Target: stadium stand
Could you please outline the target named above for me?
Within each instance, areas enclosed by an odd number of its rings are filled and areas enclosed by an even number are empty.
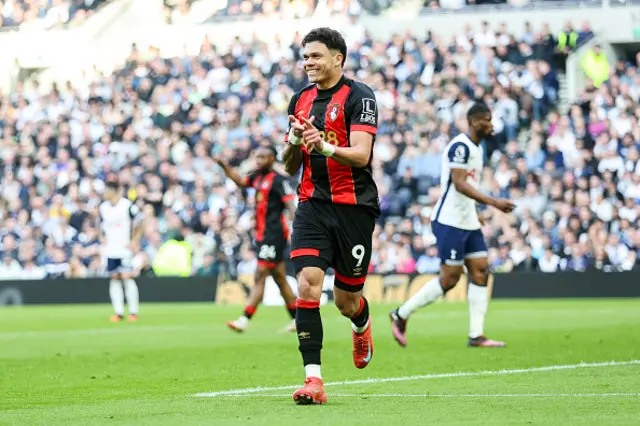
[[[87,17],[108,0],[5,0],[0,2],[0,29],[49,29],[66,25],[66,24],[84,21]]]
[[[429,32],[424,39],[407,32],[384,42],[372,40],[355,18],[346,35],[350,48],[346,74],[364,80],[375,89],[381,122],[375,148],[374,173],[380,190],[382,213],[376,234],[371,272],[435,272],[439,268],[428,217],[439,192],[440,154],[448,139],[467,128],[463,115],[475,99],[486,101],[494,111],[495,138],[487,142],[483,190],[518,200],[518,210],[511,217],[483,209],[492,269],[497,272],[516,270],[629,270],[638,266],[640,199],[640,55],[635,62],[610,64],[595,50],[581,65],[592,80],[574,104],[564,106],[556,68],[565,45],[575,48],[591,29],[585,24],[562,45],[557,34],[530,25],[516,38],[505,23],[497,28],[464,28],[450,41]],[[144,245],[135,262],[143,274],[152,274],[150,266],[163,242],[173,239],[189,241],[193,249],[193,274],[208,275],[223,267],[233,275],[256,267],[251,245],[253,194],[238,191],[213,162],[212,154],[221,154],[245,172],[253,168],[252,148],[270,142],[281,148],[287,122],[286,109],[293,92],[305,86],[306,78],[300,67],[300,36],[290,45],[277,40],[236,41],[229,54],[219,55],[206,37],[197,55],[163,58],[155,48],[140,50],[134,46],[125,65],[109,76],[98,73],[45,92],[36,81],[20,85],[15,92],[0,99],[1,158],[0,205],[0,279],[102,276],[97,208],[105,180],[115,173],[128,194],[144,210]]]
[[[343,14],[359,15],[363,11],[372,14],[378,14],[392,5],[391,0],[366,0],[362,1],[354,0],[282,0],[275,1],[265,0],[230,0],[210,18],[210,22],[232,19],[241,19],[250,20],[256,17],[271,17],[276,16],[286,19],[304,18],[318,14],[326,14],[330,15]]]

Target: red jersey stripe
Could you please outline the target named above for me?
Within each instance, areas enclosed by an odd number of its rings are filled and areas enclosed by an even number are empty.
[[[262,178],[257,187],[256,195],[257,199],[256,216],[256,241],[262,241],[264,237],[266,226],[268,205],[270,193],[273,185],[273,181],[276,174],[275,172],[271,172]]]
[[[282,214],[281,217],[281,222],[283,231],[283,235],[285,239],[288,239],[289,237],[289,230],[287,222],[287,220],[284,214]]]
[[[377,134],[377,128],[374,126],[363,124],[354,124],[356,125],[352,125],[350,130],[353,131],[360,131],[369,133],[375,135]]]
[[[306,147],[302,147],[303,155],[303,174],[299,188],[299,201],[302,202],[312,198],[315,188],[312,180],[312,170],[309,155],[306,150]],[[314,100],[317,96],[318,91],[316,87],[305,91],[300,95],[295,108],[295,116],[299,118],[304,117],[309,118]]]
[[[354,181],[351,166],[342,164],[328,157],[327,162],[328,175],[331,191],[332,202],[340,204],[348,204],[352,205],[357,204]],[[343,85],[333,96],[327,109],[325,120],[325,133],[335,132],[336,145],[342,147],[348,147],[350,143],[347,128],[347,119],[345,116],[345,104],[351,90],[351,86]],[[327,138],[330,142],[332,138]]]

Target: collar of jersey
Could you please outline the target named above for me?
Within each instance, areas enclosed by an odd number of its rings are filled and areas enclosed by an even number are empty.
[[[333,94],[337,92],[346,82],[346,78],[343,74],[337,84],[332,87],[328,89],[316,89],[318,90],[318,94],[323,94],[321,95],[328,94]]]

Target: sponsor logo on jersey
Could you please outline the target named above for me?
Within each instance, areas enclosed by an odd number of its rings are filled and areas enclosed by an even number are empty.
[[[364,124],[368,124],[375,125],[376,123],[376,109],[377,107],[375,99],[367,98],[362,98],[362,113],[360,117],[360,122]]]

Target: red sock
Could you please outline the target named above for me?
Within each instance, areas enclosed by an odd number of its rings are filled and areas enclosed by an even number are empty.
[[[244,310],[244,311],[243,315],[249,319],[253,318],[252,317],[255,313],[257,308],[256,306],[248,305],[247,305]]]
[[[290,315],[292,319],[295,319],[296,313],[296,302],[294,301],[286,305],[286,308]]]
[[[351,318],[352,323],[357,327],[364,327],[367,322],[369,318],[369,307],[366,298],[361,297],[360,301],[360,305],[358,310],[356,314]]]

